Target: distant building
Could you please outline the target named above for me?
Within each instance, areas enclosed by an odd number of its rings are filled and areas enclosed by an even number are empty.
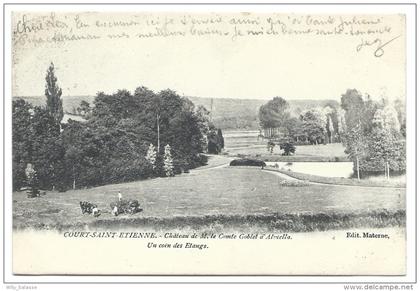
[[[278,127],[276,128],[264,128],[263,131],[264,138],[269,139],[283,139],[287,138],[287,134],[288,132],[286,128],[282,127]]]
[[[70,119],[76,121],[80,122],[84,122],[87,120],[82,117],[83,116],[71,114],[67,113],[65,113],[62,120],[62,123],[68,123],[68,122]]]

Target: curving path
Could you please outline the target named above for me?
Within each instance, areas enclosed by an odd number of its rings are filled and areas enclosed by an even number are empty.
[[[383,188],[385,187],[379,186],[353,185],[334,184],[330,183],[315,182],[306,180],[299,179],[280,172],[269,170],[261,170],[258,168],[249,167],[249,169],[254,170],[258,170],[280,177],[285,180],[304,181],[310,184],[315,185],[323,185],[335,187],[352,187],[375,188]],[[191,173],[194,173],[206,170],[213,170],[222,168],[229,167],[229,164],[234,158],[218,155],[208,155],[209,159],[208,165],[191,170]],[[385,188],[402,189],[406,189],[406,187],[387,187]]]
[[[234,159],[229,157],[217,155],[206,155],[209,157],[208,164],[204,166],[196,168],[197,169],[191,169],[190,172],[192,173],[205,170],[210,170],[217,169],[229,166],[229,163]]]

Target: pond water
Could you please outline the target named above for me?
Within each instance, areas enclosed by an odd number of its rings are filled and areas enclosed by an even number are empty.
[[[276,163],[279,168],[285,170],[290,170],[299,173],[309,174],[314,175],[326,177],[337,177],[350,178],[353,174],[353,162],[265,162],[268,166],[272,166],[274,167]]]

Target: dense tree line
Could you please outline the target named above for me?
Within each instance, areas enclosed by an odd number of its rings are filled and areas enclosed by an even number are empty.
[[[260,107],[259,114],[260,126],[264,129],[266,137],[276,139],[280,138],[297,144],[316,144],[336,142],[340,141],[340,131],[338,119],[338,107],[336,103],[327,103],[325,107],[316,107],[293,113],[290,112],[288,102],[284,99],[280,97],[276,97]]]
[[[364,97],[355,89],[349,89],[341,97],[341,104],[330,103],[323,107],[317,107],[301,111],[298,118],[289,113],[287,101],[280,97],[276,97],[261,107],[259,113],[260,124],[263,129],[270,129],[267,133],[277,133],[270,137],[271,149],[274,145],[272,140],[280,140],[280,147],[285,141],[289,147],[291,143],[306,143],[315,144],[339,142],[344,143],[346,155],[354,162],[354,169],[359,179],[362,173],[383,172],[387,178],[393,172],[405,171],[406,164],[405,147],[406,118],[404,105],[402,101],[398,99],[391,103],[384,99],[380,101],[375,101],[368,95]],[[283,135],[277,135],[279,131]]]
[[[396,100],[393,104],[384,99],[379,102],[373,100],[368,96],[363,97],[357,90],[351,89],[341,96],[341,106],[344,111],[344,118],[343,143],[346,148],[346,152],[354,163],[354,169],[358,178],[365,172],[382,172],[385,176],[389,178],[391,172],[400,172],[405,171],[406,167],[405,132],[405,111],[400,100]]]
[[[80,111],[87,120],[83,122],[69,120],[67,124],[62,124],[62,112],[61,89],[58,87],[52,64],[46,75],[46,106],[33,106],[21,99],[13,101],[13,184],[15,190],[27,184],[25,170],[30,163],[37,173],[40,188],[64,190],[72,188],[86,187],[133,180],[156,176],[165,176],[175,174],[205,164],[207,158],[201,154],[207,150],[208,118],[203,110],[196,108],[192,102],[170,90],[166,90],[156,93],[144,87],[137,88],[132,95],[128,90],[120,90],[114,94],[97,93],[93,106],[84,102],[80,107]],[[155,162],[151,165],[148,151],[151,145],[156,148]]]
[[[253,114],[230,117],[220,116],[213,118],[213,122],[216,127],[219,128],[226,130],[228,129],[231,130],[257,130],[258,128],[258,118],[254,112]]]
[[[52,63],[47,72],[46,79],[46,87],[45,94],[47,98],[46,103],[46,107],[33,106],[21,99],[13,101],[12,109],[13,153],[13,185],[15,190],[26,184],[26,177],[25,173],[28,163],[34,166],[37,178],[37,182],[41,188],[54,188],[60,184],[60,178],[65,175],[64,161],[65,149],[62,140],[60,131],[61,127],[60,124],[63,114],[61,99],[61,90],[57,85],[57,79],[54,74],[54,67]]]

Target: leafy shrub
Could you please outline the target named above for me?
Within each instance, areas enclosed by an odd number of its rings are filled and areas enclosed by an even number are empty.
[[[295,145],[293,143],[289,142],[286,142],[279,145],[280,146],[280,150],[282,150],[284,151],[282,155],[285,156],[290,156],[290,155],[295,153],[296,149]]]
[[[279,186],[284,187],[302,187],[311,185],[306,181],[294,180],[283,180],[279,182]]]
[[[213,154],[217,154],[221,153],[223,148],[224,148],[224,138],[221,129],[211,128],[210,129],[208,135],[207,134],[208,146],[207,144],[208,153]]]
[[[206,165],[208,161],[208,157],[206,155],[202,154],[198,154],[195,158],[194,162],[194,166],[196,167],[199,166]]]
[[[230,166],[250,166],[265,167],[266,165],[267,164],[263,161],[256,159],[249,159],[243,158],[245,159],[236,159],[230,162]]]
[[[267,147],[267,151],[271,153],[272,155],[275,145],[275,143],[274,142],[270,140],[269,142],[268,140]]]

